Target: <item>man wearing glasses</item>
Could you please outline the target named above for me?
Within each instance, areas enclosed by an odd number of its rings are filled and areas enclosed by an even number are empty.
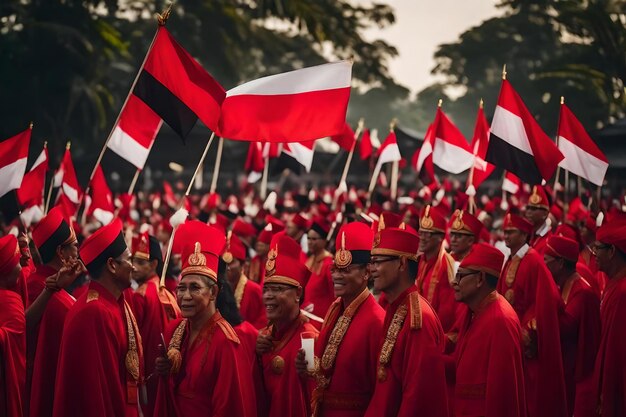
[[[597,391],[595,396],[598,413],[603,416],[626,416],[626,333],[624,324],[626,316],[626,214],[620,213],[609,218],[600,227],[597,232],[596,241],[592,248],[595,255],[599,270],[607,274],[608,282],[604,291],[601,307],[602,332],[600,346],[594,372],[594,385]]]
[[[505,256],[497,249],[485,243],[476,243],[460,265],[453,284],[456,300],[463,303],[468,307],[462,318],[457,347],[455,354],[456,362],[456,383],[454,393],[454,411],[456,416],[515,417],[526,417],[526,408],[520,322],[516,314],[510,305],[496,290],[499,275]]]
[[[377,361],[377,380],[374,394],[365,415],[369,417],[392,416],[431,416],[444,417],[448,416],[447,391],[443,358],[444,336],[441,325],[432,307],[418,292],[415,282],[419,236],[401,226],[400,228],[384,228],[375,235],[371,256],[370,267],[375,289],[383,291],[389,303],[385,317],[380,351]]]

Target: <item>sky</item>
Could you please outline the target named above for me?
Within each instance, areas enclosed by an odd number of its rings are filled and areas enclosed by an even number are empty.
[[[416,93],[436,80],[430,73],[435,64],[433,56],[439,44],[454,42],[461,33],[489,18],[499,15],[500,11],[494,7],[498,0],[386,0],[382,1],[395,9],[396,22],[392,25],[382,29],[375,28],[369,29],[366,33],[366,37],[370,39],[380,38],[395,46],[399,52],[399,56],[390,62],[390,71],[397,81],[411,89],[412,93]],[[360,3],[370,3],[370,1],[359,0]]]

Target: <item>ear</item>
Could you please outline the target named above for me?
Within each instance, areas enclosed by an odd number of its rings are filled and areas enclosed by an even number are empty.
[[[481,271],[479,275],[479,279],[477,281],[477,288],[479,288],[486,284],[486,276],[484,271]]]
[[[150,261],[150,266],[152,269],[156,269],[158,265],[158,260],[154,259],[155,260]]]
[[[115,273],[117,267],[117,264],[114,259],[109,257],[106,262],[106,267],[108,271],[112,274],[116,274]]]
[[[365,272],[363,278],[365,282],[367,282],[369,281],[371,277],[371,273],[370,270],[369,265],[365,265],[364,270],[365,268]]]
[[[400,256],[400,261],[399,270],[402,271],[407,270],[408,266],[407,256]]]
[[[214,285],[210,287],[210,299],[211,301],[215,301],[218,295],[219,291],[218,285]]]
[[[299,300],[302,299],[303,293],[303,288],[301,287],[297,287],[296,290],[297,299]]]

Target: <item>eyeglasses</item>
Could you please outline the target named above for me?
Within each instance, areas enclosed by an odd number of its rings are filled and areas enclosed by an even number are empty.
[[[455,276],[455,281],[457,284],[461,282],[462,279],[468,276],[480,273],[480,271],[468,271],[470,272],[463,273],[457,272]]]
[[[381,264],[399,259],[399,257],[391,257],[387,258],[380,259],[380,258],[375,259],[371,259],[370,263],[373,267],[378,268]]]
[[[602,250],[607,249],[613,245],[600,243],[595,243],[590,246],[590,249],[593,255],[596,255],[598,250]]]
[[[188,291],[193,296],[199,295],[202,291],[202,290],[206,288],[211,288],[207,286],[202,286],[194,284],[192,284],[188,286],[183,285],[179,285],[175,288],[177,296],[182,296]]]
[[[295,288],[290,286],[274,285],[264,285],[262,289],[262,291],[265,295],[265,293],[280,294],[290,289]]]

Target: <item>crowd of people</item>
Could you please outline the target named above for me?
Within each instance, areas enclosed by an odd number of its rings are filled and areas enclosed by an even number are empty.
[[[395,201],[383,191],[372,198],[354,187],[348,191],[285,190],[262,201],[253,191],[222,197],[216,194],[184,198],[184,211],[159,193],[124,196],[114,219],[105,226],[88,217],[79,223],[56,206],[26,231],[19,223],[4,225],[0,245],[0,414],[13,417],[206,416],[354,417],[405,416],[611,416],[626,416],[626,216],[619,205],[595,201],[593,210],[578,197],[564,204],[549,187],[533,186],[507,198],[469,199],[453,192],[407,193]]]

